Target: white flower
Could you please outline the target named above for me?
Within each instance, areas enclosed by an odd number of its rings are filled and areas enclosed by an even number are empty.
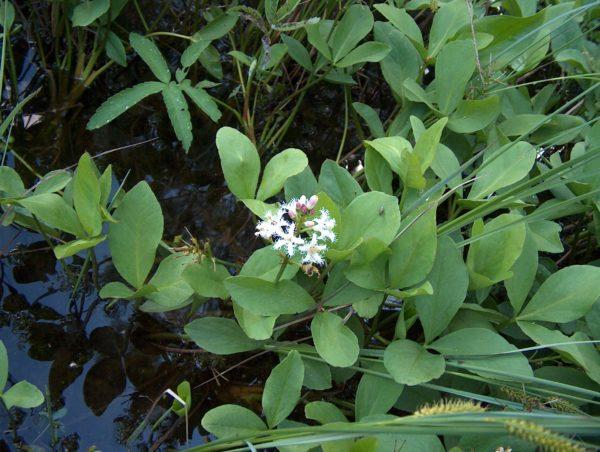
[[[317,265],[322,265],[324,262],[323,256],[320,254],[327,250],[326,246],[318,243],[319,238],[315,233],[311,238],[310,242],[305,243],[299,247],[300,251],[305,254],[302,261],[304,263],[313,263]]]
[[[295,219],[297,214],[297,205],[298,201],[294,198],[292,198],[289,203],[282,205],[282,209],[286,212],[291,219]]]
[[[273,245],[274,249],[278,250],[282,248],[286,248],[286,252],[289,257],[293,257],[297,245],[303,245],[305,244],[304,240],[296,236],[295,235],[295,229],[296,225],[293,223],[288,223],[287,227],[283,228],[277,233],[278,237]]]
[[[257,223],[255,235],[262,237],[264,239],[270,239],[275,235],[279,235],[282,228],[288,224],[288,223],[283,220],[284,210],[280,209],[274,212],[270,211],[265,214],[265,219]]]
[[[334,219],[329,216],[329,212],[325,209],[321,209],[319,217],[314,220],[315,224],[312,229],[320,235],[319,239],[326,240],[335,241],[336,239],[335,233],[333,231],[334,226],[335,228],[336,223],[335,219]]]

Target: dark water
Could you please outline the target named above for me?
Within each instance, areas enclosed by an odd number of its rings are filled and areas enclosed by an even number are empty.
[[[209,302],[193,313],[187,310],[151,316],[137,311],[132,303],[121,302],[110,308],[99,299],[89,277],[82,290],[73,295],[67,273],[55,260],[42,236],[18,228],[0,228],[0,337],[9,351],[11,383],[26,379],[46,393],[49,404],[33,410],[14,410],[0,413],[3,434],[0,449],[27,446],[44,449],[87,450],[93,446],[104,451],[124,449],[127,439],[158,401],[149,418],[151,426],[171,404],[170,398],[161,396],[166,389],[173,389],[187,378],[194,388],[189,445],[204,441],[196,426],[205,411],[218,403],[241,403],[259,410],[262,380],[270,367],[270,357],[242,366],[214,383],[215,369],[223,370],[241,358],[225,361],[220,358],[191,352],[192,344],[164,339],[171,333],[181,333],[183,325],[196,315],[223,315],[217,302]],[[40,87],[43,91],[25,111],[23,126],[14,130],[14,149],[40,173],[71,166],[85,150],[93,155],[141,142],[146,143],[110,153],[96,160],[101,169],[112,163],[115,187],[128,173],[126,188],[143,179],[149,182],[161,204],[165,218],[165,239],[190,233],[198,239],[210,241],[215,256],[232,261],[243,261],[258,245],[252,233],[252,220],[247,211],[226,191],[213,140],[220,125],[236,125],[225,115],[219,126],[211,123],[191,106],[195,142],[186,156],[173,133],[159,95],[149,98],[114,122],[94,132],[85,131],[85,122],[105,98],[132,84],[149,78],[142,63],[133,60],[127,68],[110,69],[72,105],[66,105],[48,88],[53,81],[62,80],[73,86],[68,74],[55,71],[49,76],[39,66],[34,49],[27,42],[16,41],[20,97]],[[305,150],[316,165],[326,158],[335,158],[343,128],[343,90],[330,85],[311,90],[281,149],[294,146]],[[172,414],[153,432],[146,428],[132,446],[140,450],[169,446],[182,447],[186,442],[185,423]],[[100,286],[118,279],[104,245],[97,248]],[[36,178],[9,154],[9,164],[16,167],[29,186]],[[76,257],[68,264],[68,271],[77,276],[84,261]],[[228,88],[227,79],[217,91],[224,98]],[[346,151],[357,143],[351,134]]]

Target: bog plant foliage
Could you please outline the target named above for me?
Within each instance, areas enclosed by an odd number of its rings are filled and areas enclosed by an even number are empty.
[[[81,253],[93,262],[95,246],[106,240],[119,280],[104,284],[99,295],[108,301],[135,300],[141,311],[156,313],[185,309],[192,319],[183,329],[184,338],[212,355],[270,352],[277,358],[264,383],[261,413],[232,403],[205,412],[200,427],[215,439],[195,449],[220,450],[275,447],[285,451],[313,449],[365,451],[406,450],[488,450],[518,444],[522,449],[583,450],[598,440],[600,389],[600,263],[589,258],[564,267],[564,226],[576,220],[597,254],[600,214],[600,125],[597,120],[598,87],[597,48],[591,21],[598,14],[598,2],[560,2],[550,5],[525,0],[498,2],[501,14],[472,1],[360,3],[346,2],[322,18],[302,2],[269,0],[258,9],[238,6],[227,9],[189,38],[174,76],[153,40],[131,32],[128,42],[158,80],[144,81],[109,98],[88,121],[89,130],[103,126],[151,94],[161,93],[176,135],[187,152],[192,142],[192,125],[185,95],[215,122],[220,120],[219,101],[207,93],[214,82],[191,82],[188,70],[198,62],[217,80],[221,66],[210,63],[215,41],[231,39],[234,27],[256,27],[265,37],[254,55],[231,49],[229,59],[241,78],[232,96],[242,96],[245,107],[234,115],[235,127],[222,126],[214,138],[228,190],[255,216],[255,234],[263,242],[238,269],[213,255],[209,245],[175,248],[163,241],[164,222],[160,204],[146,182],[115,190],[110,166],[100,172],[89,154],[82,154],[76,170],[51,172],[27,189],[13,168],[0,167],[3,222],[40,231],[49,239],[58,260]],[[280,117],[258,127],[250,104],[275,86],[286,66],[304,72],[309,81],[296,97],[315,83],[336,83],[348,98],[344,106],[363,130],[361,168],[350,171],[341,158],[344,141],[320,166],[299,149],[277,148],[290,123]],[[352,88],[365,68],[380,73],[397,106],[386,119],[365,102],[352,102]],[[113,2],[89,1],[75,6],[72,17],[74,26],[99,25]],[[196,315],[200,304],[215,298],[232,313],[220,317]],[[548,64],[559,68],[560,76],[548,80],[527,78]],[[340,401],[335,390],[344,384],[349,399]],[[156,265],[159,247],[171,252]],[[428,13],[430,26],[414,19]],[[181,393],[191,402],[189,386]],[[573,87],[567,96],[562,83]]]

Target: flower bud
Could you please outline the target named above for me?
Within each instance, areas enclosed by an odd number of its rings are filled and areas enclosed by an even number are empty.
[[[315,207],[318,201],[318,196],[316,195],[312,195],[306,204],[308,209],[311,209]]]
[[[310,228],[314,227],[316,223],[313,221],[309,220],[304,223],[306,227]]]

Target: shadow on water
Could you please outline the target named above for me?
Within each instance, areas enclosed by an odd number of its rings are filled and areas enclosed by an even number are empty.
[[[90,280],[77,295],[72,293],[68,277],[40,235],[12,227],[0,229],[0,337],[8,349],[11,383],[25,378],[47,393],[48,404],[35,410],[11,410],[0,414],[3,436],[0,450],[21,445],[45,449],[86,450],[94,446],[105,451],[123,449],[129,436],[151,411],[150,426],[170,406],[171,400],[160,395],[187,379],[194,389],[190,426],[198,426],[203,413],[214,404],[241,403],[260,411],[261,386],[270,361],[250,362],[214,382],[216,372],[237,361],[192,352],[184,342],[181,349],[166,345],[163,339],[180,330],[190,319],[189,311],[155,315],[140,313],[132,303],[120,302],[111,307],[99,298]],[[151,185],[163,208],[166,240],[190,231],[198,239],[210,241],[215,256],[232,261],[241,261],[257,247],[251,215],[226,191],[214,146],[214,135],[220,126],[233,123],[226,118],[217,126],[193,111],[194,144],[187,156],[176,140],[159,97],[147,99],[114,122],[94,132],[85,131],[85,122],[106,97],[146,77],[142,64],[111,70],[87,89],[75,105],[63,106],[45,92],[50,79],[65,77],[61,73],[44,74],[37,65],[34,49],[20,42],[20,88],[26,93],[42,87],[42,94],[26,109],[23,126],[14,132],[14,149],[40,173],[71,166],[85,150],[93,155],[117,148],[143,143],[107,154],[96,161],[101,169],[112,163],[115,187],[127,174],[126,188],[143,179]],[[343,93],[338,87],[328,86],[309,94],[283,146],[303,148],[317,164],[336,153],[343,126]],[[154,433],[147,428],[135,443],[135,449],[146,450],[157,444],[179,446],[185,444],[185,423],[173,414]],[[100,284],[119,279],[109,261],[105,243],[98,250]],[[218,302],[208,302],[192,315],[221,315]],[[30,186],[36,179],[20,164],[9,159]],[[83,259],[75,257],[67,269],[76,276],[82,268]],[[194,429],[189,445],[203,442],[198,429]]]

